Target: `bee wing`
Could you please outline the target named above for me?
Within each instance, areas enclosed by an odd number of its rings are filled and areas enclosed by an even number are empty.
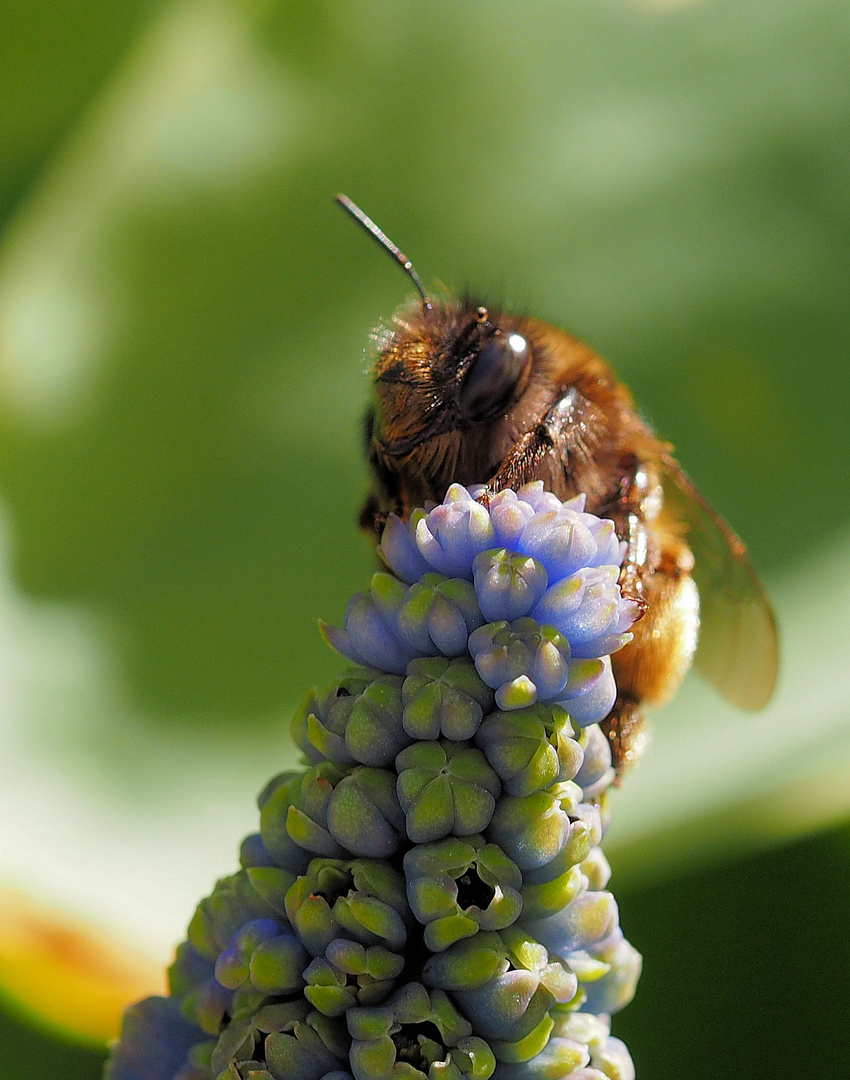
[[[672,458],[665,457],[663,483],[665,504],[674,518],[687,526],[687,541],[694,555],[693,577],[700,593],[700,634],[695,660],[697,668],[732,703],[748,712],[757,710],[768,704],[776,683],[779,654],[775,619],[764,589],[749,561],[744,543],[698,492],[687,475]]]

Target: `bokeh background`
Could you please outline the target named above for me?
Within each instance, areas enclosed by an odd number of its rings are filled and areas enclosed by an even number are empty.
[[[608,846],[624,929],[647,958],[637,999],[615,1022],[645,1079],[850,1073],[846,1018],[850,964],[850,680],[846,656],[850,545],[848,240],[850,7],[827,0],[541,0],[527,3],[388,0],[6,0],[0,9],[0,655],[0,1078],[95,1080],[122,994],[152,990],[199,897],[235,866],[237,841],[255,822],[254,796],[269,776],[294,760],[285,724],[307,687],[327,681],[342,665],[320,642],[315,618],[336,620],[373,565],[353,522],[366,484],[357,427],[366,394],[366,334],[410,292],[404,277],[331,204],[336,190],[349,192],[411,256],[425,279],[467,288],[572,329],[608,356],[702,489],[743,534],[775,600],[782,627],[785,664],[776,701],[759,717],[740,716],[692,676],[677,701],[656,716],[654,748],[616,798]]]

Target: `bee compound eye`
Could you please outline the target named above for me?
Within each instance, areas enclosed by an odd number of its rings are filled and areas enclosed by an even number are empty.
[[[479,421],[492,418],[509,402],[529,361],[528,345],[525,338],[517,332],[496,335],[488,341],[473,360],[464,377],[459,396],[460,408],[465,418],[471,421]]]

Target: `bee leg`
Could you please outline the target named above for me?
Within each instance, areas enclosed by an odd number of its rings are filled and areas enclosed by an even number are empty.
[[[542,479],[547,482],[547,488],[562,499],[577,494],[570,464],[574,456],[579,461],[587,462],[592,453],[587,444],[587,432],[597,428],[605,421],[600,411],[574,387],[554,389],[554,399],[542,419],[516,441],[494,476],[490,480],[478,499],[486,505],[494,494],[506,488],[516,489],[533,480]]]
[[[489,505],[490,498],[507,487],[515,490],[536,477],[538,467],[543,458],[553,450],[553,440],[545,420],[522,436],[513,446],[497,472],[489,481],[477,499],[485,505]]]
[[[601,723],[601,727],[609,742],[612,753],[612,762],[617,774],[616,786],[621,783],[624,773],[636,763],[647,747],[650,736],[640,704],[630,694],[620,692],[608,717]]]
[[[641,579],[641,591],[646,607],[644,615],[633,627],[633,639],[611,657],[619,696],[611,713],[602,725],[610,741],[618,776],[637,761],[648,741],[646,732],[642,728],[641,712],[644,705],[659,705],[668,701],[678,688],[691,662],[695,650],[699,620],[699,605],[696,587],[689,573],[690,551],[679,537],[654,530],[660,556],[651,573]]]
[[[380,502],[375,494],[370,494],[367,499],[359,515],[358,523],[361,529],[366,532],[375,543],[379,541],[388,517],[387,513],[381,509]]]

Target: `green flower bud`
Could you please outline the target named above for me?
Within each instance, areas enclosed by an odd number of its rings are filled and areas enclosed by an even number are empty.
[[[200,954],[190,941],[183,941],[177,948],[174,962],[168,969],[168,979],[169,993],[173,996],[182,998],[191,993],[209,979],[214,978],[214,960]]]
[[[398,772],[397,790],[399,801],[406,815],[407,836],[415,843],[427,843],[451,834],[462,836],[482,832],[490,822],[501,787],[499,780],[480,751],[459,744],[444,742],[418,742],[400,753],[395,761]]]
[[[451,991],[462,1010],[473,1022],[474,1030],[489,1039],[512,1043],[522,1040],[538,1029],[555,1003],[565,1004],[574,998],[578,985],[576,976],[564,962],[548,954],[546,949],[521,929],[511,927],[499,933],[482,933],[430,958],[423,971],[423,980],[427,985]],[[497,1057],[501,1057],[499,1043],[492,1046]],[[543,1039],[549,1033],[543,1023]]]
[[[580,865],[573,865],[557,876],[551,881],[540,884],[524,884],[521,891],[524,915],[529,921],[544,918],[557,913],[589,886]]]
[[[249,973],[251,984],[263,994],[288,994],[304,985],[303,972],[307,959],[306,951],[291,933],[284,933],[260,943],[252,952],[249,965]]]
[[[279,940],[278,952],[282,950],[288,959],[282,959],[287,971],[278,973],[282,982],[274,988],[282,992],[299,988],[304,984],[300,974],[307,961],[306,954],[298,941],[289,933],[281,934],[281,927],[275,919],[263,918],[250,921],[240,928],[225,950],[220,953],[215,965],[215,976],[222,985],[233,990],[242,985],[251,975],[254,955],[265,942]]]
[[[527,871],[533,871],[545,866],[562,853],[571,836],[571,816],[575,813],[582,790],[569,781],[554,786],[548,790],[517,798],[506,795],[499,800],[487,834],[520,868],[525,876]]]
[[[387,997],[404,966],[404,957],[381,946],[366,947],[352,940],[336,939],[328,945],[325,958],[315,958],[304,972],[306,982],[305,997],[320,1011],[329,1016],[339,1016],[356,1006],[378,1004]]]
[[[526,924],[529,931],[553,954],[566,959],[577,950],[584,950],[608,937],[617,926],[618,913],[616,903],[612,895],[605,891],[588,891],[580,894],[562,910],[542,920],[531,921]]]
[[[347,773],[331,762],[324,762],[306,771],[303,775],[296,799],[286,810],[285,827],[289,836],[298,846],[315,855],[333,857],[345,856],[346,850],[333,837],[328,826],[329,805],[335,788]],[[266,843],[264,829],[266,814],[274,798],[263,809],[261,817],[261,834]]]
[[[327,1073],[345,1068],[349,1041],[341,1024],[312,1011],[308,1003],[303,1001],[269,1004],[246,1016],[235,1016],[219,1038],[211,1059],[212,1071],[215,1076],[231,1064],[249,1063],[257,1069],[265,1068],[275,1080],[321,1080]]]
[[[326,762],[303,773],[282,773],[273,780],[260,795],[258,802],[260,809],[260,835],[262,843],[278,865],[293,873],[301,873],[314,854],[330,854],[328,850],[317,851],[307,846],[309,842],[301,843],[310,832],[309,817],[303,822],[299,821],[297,808],[305,802],[314,808],[324,795],[329,798],[330,791],[343,773],[336,767]],[[332,842],[329,837],[321,837],[322,830],[318,830],[324,849],[331,847]],[[292,833],[288,827],[291,819],[294,829]],[[317,832],[314,823],[311,831]],[[290,820],[290,809],[294,812]]]
[[[327,821],[330,832],[339,845],[351,854],[381,859],[391,856],[398,848],[405,830],[405,819],[396,794],[395,781],[391,773],[383,769],[361,767],[353,770],[337,785],[329,801]]]
[[[174,1075],[174,1080],[211,1080],[212,1076],[211,1067],[211,1056],[216,1044],[216,1040],[207,1040],[192,1047],[183,1066]]]
[[[479,834],[463,839],[453,837],[436,843],[416,846],[405,855],[404,863],[408,899],[414,916],[425,925],[424,940],[429,951],[438,952],[460,940],[475,934],[480,930],[500,930],[514,922],[522,911],[522,876],[517,866],[494,844],[487,844]]]
[[[601,848],[595,847],[589,851],[587,858],[582,861],[581,870],[588,882],[587,888],[592,891],[596,891],[604,889],[610,881],[611,873],[611,867]]]
[[[382,1007],[354,1009],[347,1014],[348,1026],[352,1039],[350,1061],[355,1080],[461,1080],[464,1076],[474,1080],[488,1080],[495,1067],[495,1057],[483,1039],[471,1036],[471,1026],[457,1011],[443,992],[435,991],[429,994],[421,984],[411,983],[401,988]]]
[[[598,858],[604,860],[599,848],[590,848],[590,832],[585,820],[571,820],[565,843],[559,853],[549,862],[539,867],[525,871],[522,891],[524,919],[528,921],[553,915],[562,910],[577,896],[589,888],[602,888],[607,881]],[[598,884],[591,885],[589,874]]]
[[[568,713],[559,705],[539,705],[508,712],[495,712],[484,720],[475,737],[475,742],[485,753],[488,761],[499,776],[508,794],[517,797],[526,796],[560,781],[571,780],[579,770],[583,759],[582,749],[574,735],[574,730]]]
[[[411,737],[421,740],[436,740],[441,736],[458,741],[472,738],[483,717],[493,707],[493,692],[482,682],[469,658],[427,658],[410,661],[402,689],[404,706],[403,726]]]
[[[349,938],[367,946],[380,945],[395,951],[403,949],[407,939],[405,920],[407,912],[403,878],[396,870],[387,864],[369,860],[344,861],[324,859],[312,860],[306,874],[299,877],[288,891],[286,898],[286,911],[291,924],[309,953],[316,957],[323,956],[335,938]]]
[[[309,761],[315,763],[326,758],[344,766],[356,762],[373,766],[381,766],[391,763],[399,751],[411,741],[402,726],[401,677],[361,667],[351,669],[320,702],[313,694],[307,699],[293,722],[292,736]]]
[[[544,1049],[532,1058],[498,1065],[493,1080],[634,1080],[634,1068],[625,1047],[620,1040],[610,1037],[606,1019],[583,1012],[560,1013],[556,1010],[551,1035]]]
[[[570,1042],[575,1046],[583,1048],[588,1055],[590,1068],[579,1074],[582,1080],[586,1077],[601,1080],[635,1080],[634,1066],[624,1044],[610,1035],[610,1027],[607,1017],[594,1015],[584,1010],[580,1012],[556,1014],[552,1039],[550,1044],[561,1040]],[[564,1080],[573,1080],[571,1073]]]
[[[210,896],[200,902],[189,925],[188,939],[200,955],[213,962],[217,960],[220,952],[228,946],[238,931],[252,919],[272,918],[274,913],[252,886],[248,878],[247,872],[243,870],[219,881]]]
[[[214,1080],[275,1080],[271,1073],[259,1066],[257,1062],[231,1062],[227,1069],[221,1072]],[[182,1074],[178,1074],[173,1080],[209,1080],[212,1074],[208,1072],[202,1074],[188,1076],[184,1078]]]
[[[249,867],[246,872],[248,880],[255,891],[268,906],[279,916],[285,916],[285,895],[296,879],[296,875],[280,868],[261,866],[259,867]]]
[[[474,588],[468,581],[444,577],[440,574],[426,574],[417,582],[410,586],[397,612],[396,621],[398,635],[413,656],[426,656],[438,653],[448,656],[458,656],[465,653],[470,632],[484,622]]]
[[[215,1036],[219,1034],[227,1018],[232,1013],[234,993],[222,986],[215,978],[211,977],[184,996],[181,1005],[181,1010],[186,1019],[196,1024],[206,1034]]]
[[[384,675],[373,680],[351,701],[345,734],[346,747],[354,760],[366,765],[377,767],[391,764],[399,751],[410,743],[411,739],[402,726],[402,678],[394,675]]]
[[[303,752],[308,764],[315,764],[326,759],[342,764],[348,764],[353,760],[345,744],[345,732],[352,703],[380,673],[369,668],[353,667],[346,672],[327,693],[320,697],[313,691],[306,698],[291,724],[291,733],[293,740]]]

